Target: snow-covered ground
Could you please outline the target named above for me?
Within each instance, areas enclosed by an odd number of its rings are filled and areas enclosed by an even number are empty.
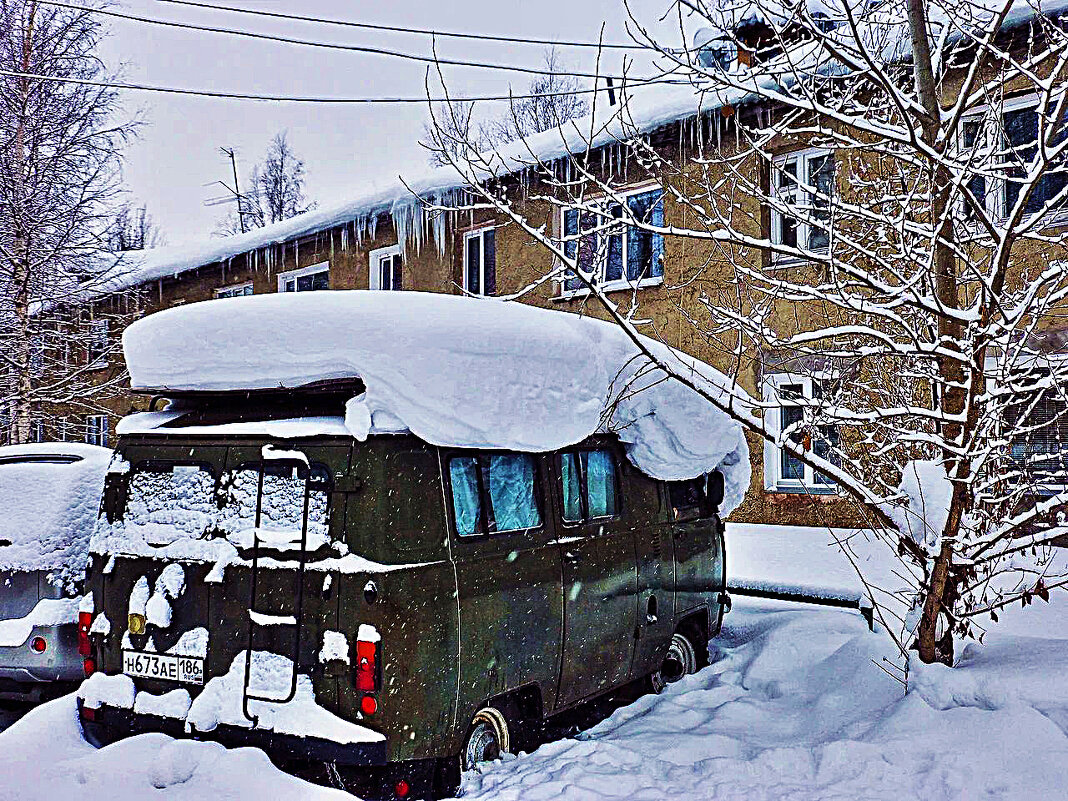
[[[956,668],[913,665],[909,694],[877,665],[900,661],[889,641],[848,610],[738,599],[721,635],[713,643],[713,664],[656,696],[645,696],[583,734],[464,776],[464,798],[490,801],[554,799],[744,799],[748,801],[831,801],[835,799],[1019,799],[1068,797],[1068,598],[1064,595],[1021,609],[1008,610],[983,644],[967,645]],[[310,785],[275,771],[261,752],[145,735],[96,751],[80,738],[72,695],[40,707],[0,736],[0,797],[30,801],[68,797],[202,801],[205,797],[259,801],[263,798],[341,799],[345,794]],[[769,532],[767,542],[779,548],[778,536],[793,535],[789,543],[794,554],[819,547],[827,533]],[[774,579],[772,552],[762,558],[754,545],[747,556],[765,561],[768,580]],[[738,566],[746,563],[736,547]]]

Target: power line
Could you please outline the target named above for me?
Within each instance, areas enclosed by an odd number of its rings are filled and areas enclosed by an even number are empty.
[[[64,83],[132,91],[138,91],[222,99],[276,102],[331,104],[401,104],[439,102],[507,101],[562,96],[591,94],[605,90],[592,88],[534,94],[517,94],[438,98],[405,96],[365,97],[337,97],[273,95],[205,90],[111,81],[101,81],[27,73],[0,69],[0,75],[57,83]],[[670,82],[654,79],[629,82],[628,87],[645,86]]]
[[[545,39],[524,38],[498,35],[424,29],[333,19],[242,8],[187,0],[156,0],[163,3],[241,14],[370,30],[437,37],[510,43],[598,49],[625,50],[641,50],[647,48],[638,44],[604,43],[585,41],[557,41]]]
[[[175,21],[155,19],[108,10],[51,0],[39,0],[42,4],[146,24],[274,42],[286,44],[393,57],[433,65],[444,65],[498,70],[545,76],[590,78],[597,79],[605,76],[597,73],[563,72],[514,65],[489,63],[414,54],[403,51],[369,46],[331,43],[249,31],[231,28],[222,28]],[[624,79],[613,75],[618,80]]]

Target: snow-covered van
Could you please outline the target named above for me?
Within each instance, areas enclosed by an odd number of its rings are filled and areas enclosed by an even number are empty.
[[[431,797],[454,789],[461,770],[535,744],[544,720],[622,685],[645,678],[655,690],[702,665],[726,606],[722,517],[739,503],[750,478],[742,428],[723,410],[745,401],[717,371],[650,340],[637,341],[693,385],[667,380],[623,331],[604,322],[512,303],[417,293],[321,292],[225,299],[171,309],[145,318],[126,330],[124,346],[134,388],[160,396],[150,411],[123,419],[91,548],[93,673],[79,691],[80,715],[86,735],[100,743],[146,730],[262,747],[278,762],[326,763],[329,775],[369,798]]]
[[[71,443],[48,443],[0,447],[0,699],[34,701],[54,692],[70,692],[69,682],[83,679],[83,660],[88,654],[87,615],[82,615],[83,629],[79,630],[82,581],[88,554],[88,542],[97,516],[104,477],[112,452],[104,448]]]

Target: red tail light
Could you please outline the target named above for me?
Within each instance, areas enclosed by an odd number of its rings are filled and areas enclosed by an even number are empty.
[[[96,670],[96,665],[95,660],[91,657],[86,657],[83,661],[83,672],[85,677],[91,676]]]
[[[37,653],[43,653],[47,648],[47,643],[45,639],[39,636],[33,638],[30,643],[30,646],[33,651]]]
[[[92,612],[79,612],[78,623],[78,653],[83,656],[89,656],[91,653],[90,632],[90,628],[92,624]]]
[[[378,643],[371,641],[358,641],[356,645],[356,674],[355,679],[356,689],[362,692],[373,693],[378,689]]]

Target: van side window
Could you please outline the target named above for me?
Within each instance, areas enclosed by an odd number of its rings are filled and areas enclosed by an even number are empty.
[[[532,456],[525,454],[481,454],[477,456],[457,456],[450,459],[449,470],[457,534],[463,537],[481,534],[524,530],[539,527],[542,521],[536,490],[536,466]]]
[[[691,519],[710,517],[716,512],[723,495],[723,476],[716,471],[693,479],[667,482],[670,503],[674,519],[686,518]]]
[[[617,469],[613,455],[609,450],[584,450],[573,452],[567,452],[560,455],[560,467],[563,490],[563,516],[566,521],[577,522],[615,516],[619,513]]]

